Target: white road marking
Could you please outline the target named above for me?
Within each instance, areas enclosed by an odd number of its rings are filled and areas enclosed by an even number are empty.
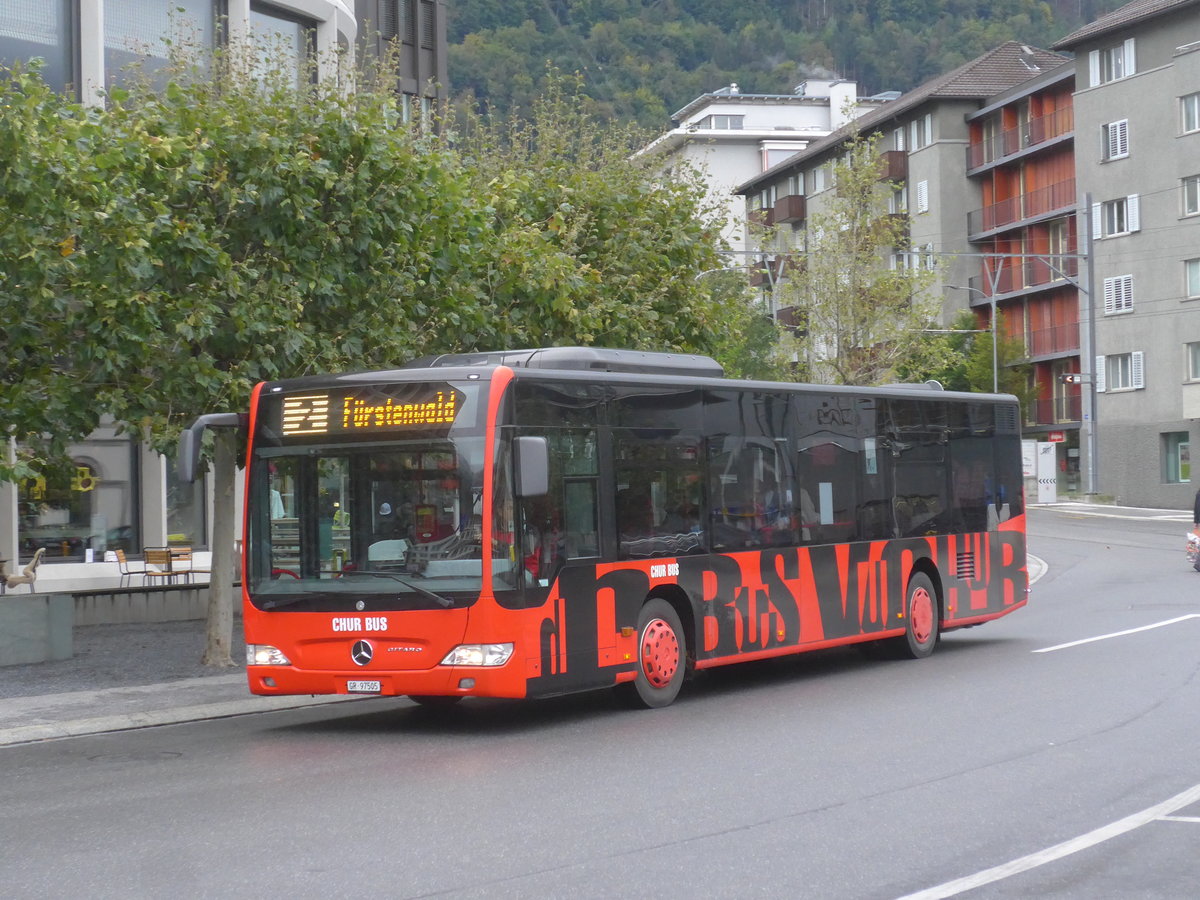
[[[1186,816],[1166,816],[1160,816],[1159,821],[1183,822],[1187,823],[1200,824],[1200,817]]]
[[[1167,816],[1177,810],[1200,800],[1200,785],[1196,785],[1163,802],[1077,837],[986,870],[902,897],[897,900],[936,900],[950,897],[1029,870],[1086,849]]]
[[[1188,614],[1180,617],[1135,628],[1061,644],[1031,651],[1035,653],[1045,653],[1059,650],[1108,639],[1123,636],[1174,624],[1191,619],[1200,619],[1200,614]]]

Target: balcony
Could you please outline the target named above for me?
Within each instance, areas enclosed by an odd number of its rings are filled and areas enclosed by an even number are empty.
[[[905,151],[895,150],[888,150],[881,153],[881,162],[879,180],[901,181],[907,178],[908,172],[907,166],[908,156]]]
[[[1069,282],[1062,276],[1074,278],[1078,273],[1079,259],[1074,257],[1057,257],[1048,254],[1045,259],[1039,258],[1025,259],[1018,264],[1005,266],[999,273],[995,283],[995,296],[1029,292],[1048,287],[1069,286]],[[973,291],[972,305],[979,305],[990,301],[985,298],[979,299],[980,294],[989,295],[993,286],[992,275],[987,277],[973,276],[968,279],[968,286]]]
[[[1030,358],[1051,357],[1067,353],[1078,354],[1080,346],[1079,324],[1075,322],[1028,330],[1026,337],[1027,354]]]
[[[1081,396],[1036,400],[1027,406],[1025,412],[1026,425],[1040,425],[1044,426],[1077,423],[1081,421]]]
[[[803,221],[806,216],[806,198],[802,195],[793,194],[780,198],[773,207],[773,221],[778,224],[798,222]]]
[[[989,206],[968,213],[968,240],[977,241],[990,232],[1043,216],[1068,212],[1076,207],[1075,179],[1071,178],[1054,184],[994,203]]]
[[[805,325],[803,312],[795,306],[780,307],[776,312],[776,319],[779,325],[793,332],[801,331]]]
[[[968,171],[1001,161],[1073,133],[1073,108],[1065,108],[1035,119],[1015,128],[1001,132],[967,148],[967,167]]]
[[[747,220],[750,225],[763,228],[771,226],[775,224],[774,211],[774,207],[762,208],[755,210],[751,210],[747,215]]]

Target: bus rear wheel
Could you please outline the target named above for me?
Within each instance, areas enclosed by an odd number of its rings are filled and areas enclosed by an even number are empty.
[[[896,639],[896,648],[901,656],[914,659],[924,659],[932,654],[939,639],[939,608],[936,590],[928,575],[918,572],[911,576],[906,593],[905,607],[906,619],[905,636]]]
[[[673,607],[662,598],[652,598],[642,608],[639,614],[637,629],[637,672],[635,680],[617,686],[617,695],[624,704],[635,708],[662,708],[672,703],[680,691],[686,671],[687,646],[680,619]]]

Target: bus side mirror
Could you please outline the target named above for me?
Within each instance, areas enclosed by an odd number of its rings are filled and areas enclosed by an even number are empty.
[[[204,430],[209,427],[242,427],[242,417],[236,413],[202,415],[188,428],[181,433],[178,444],[176,459],[177,472],[180,480],[185,483],[191,483],[196,480]]]
[[[549,491],[549,450],[547,438],[541,437],[523,436],[515,438],[515,493],[517,497],[526,497],[545,496]]]

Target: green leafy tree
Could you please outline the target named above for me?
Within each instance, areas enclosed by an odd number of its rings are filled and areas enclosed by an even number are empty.
[[[482,303],[496,312],[497,339],[505,346],[536,346],[567,343],[694,352],[708,349],[722,326],[709,287],[695,280],[695,273],[720,267],[717,234],[703,204],[701,186],[690,178],[662,181],[650,161],[633,155],[645,136],[633,129],[611,127],[590,113],[579,83],[559,76],[551,80],[526,119],[501,118],[461,122],[463,148],[475,177],[474,190],[491,211],[496,243],[492,254],[481,259],[474,280]]]
[[[805,324],[796,342],[799,355],[814,381],[867,386],[896,380],[901,372],[930,368],[944,349],[924,332],[935,326],[941,305],[929,290],[935,274],[916,253],[904,253],[908,240],[906,218],[887,214],[886,193],[890,186],[880,181],[878,135],[851,138],[831,167],[834,187],[829,200],[810,214],[802,262],[779,288],[782,303],[799,309]],[[908,265],[889,267],[888,257],[898,250]]]
[[[456,282],[490,237],[487,221],[453,155],[402,126],[393,94],[367,87],[348,97],[326,87],[298,92],[286,77],[230,78],[218,56],[206,79],[171,80],[164,90],[114,91],[105,110],[86,110],[49,92],[35,74],[14,72],[3,79],[0,113],[5,169],[0,187],[6,208],[14,210],[14,227],[3,229],[0,310],[9,326],[0,402],[27,457],[3,473],[10,478],[62,456],[67,443],[81,439],[106,417],[165,451],[181,427],[200,413],[244,409],[255,381],[309,372],[386,365],[424,352],[461,346],[486,336],[488,316]],[[229,663],[233,535],[218,528],[215,538],[207,662]],[[218,497],[232,497],[233,457],[226,445],[214,475]]]
[[[934,379],[948,390],[975,392],[992,392],[994,384],[992,338],[991,328],[983,328],[973,312],[963,310],[942,338],[946,351],[939,365],[917,372],[904,373],[906,380]],[[1028,362],[1024,344],[1020,339],[1007,336],[1003,316],[999,314],[997,323],[999,330],[995,359],[996,365],[995,382],[1000,392],[1014,394],[1024,405],[1033,401],[1030,384],[1031,366]]]

